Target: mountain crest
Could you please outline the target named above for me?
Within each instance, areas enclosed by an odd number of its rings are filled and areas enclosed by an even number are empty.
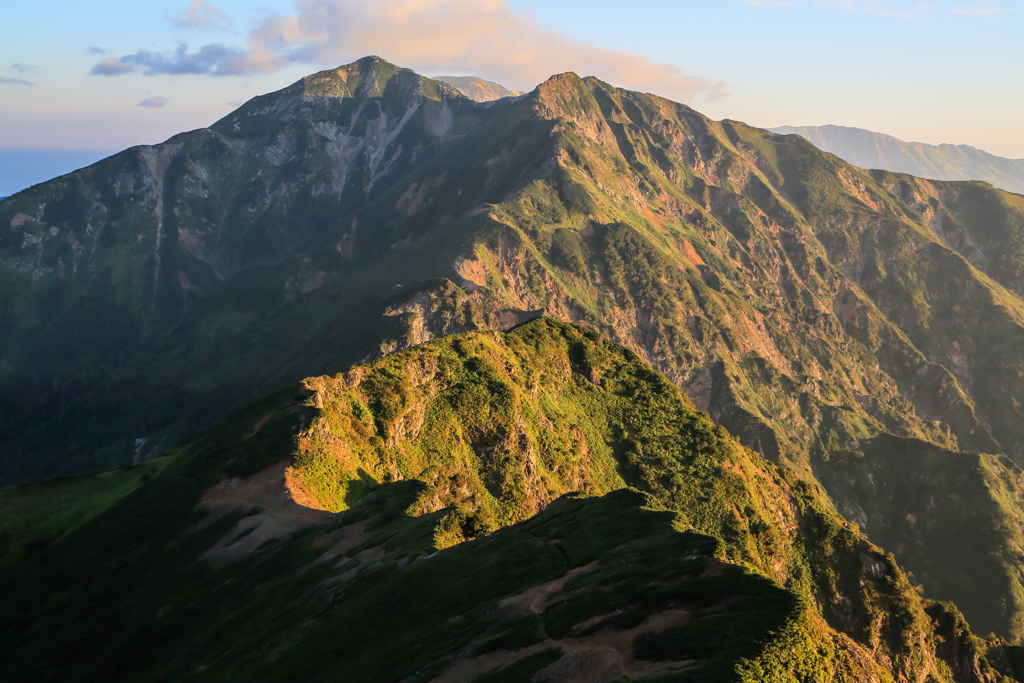
[[[435,100],[440,100],[446,97],[466,97],[459,90],[445,83],[424,77],[407,68],[400,67],[376,56],[369,56],[331,70],[322,71],[302,79],[305,95],[311,97],[330,97],[343,98],[347,97],[378,98],[385,97],[388,90],[393,87],[407,94],[416,94]]]

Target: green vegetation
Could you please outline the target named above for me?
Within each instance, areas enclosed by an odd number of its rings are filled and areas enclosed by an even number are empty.
[[[0,490],[0,572],[7,569],[85,523],[152,477],[166,463],[166,458],[160,458],[137,466],[125,466],[112,471],[65,477],[34,484],[25,484]]]
[[[596,496],[627,483],[651,494],[657,506],[677,512],[681,524],[720,539],[724,555],[784,584],[798,595],[818,601],[828,622],[862,643],[881,642],[892,658],[908,668],[927,666],[922,648],[927,619],[910,584],[900,574],[893,560],[877,553],[845,525],[812,489],[757,457],[692,408],[684,394],[628,351],[585,329],[540,318],[503,335],[474,333],[449,337],[398,352],[333,377],[307,380],[320,415],[299,435],[299,447],[289,479],[295,498],[330,511],[346,509],[364,483],[419,479],[428,485],[413,509],[421,514],[444,508],[455,512],[440,525],[435,541],[443,547],[530,517],[559,495],[575,490]],[[648,607],[635,605],[622,614],[623,625],[648,613]],[[602,597],[600,602],[622,609],[613,597]]]

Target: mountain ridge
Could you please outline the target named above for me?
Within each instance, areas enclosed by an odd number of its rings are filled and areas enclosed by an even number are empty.
[[[687,106],[569,74],[554,76],[526,96],[479,105],[446,86],[372,58],[312,76],[284,90],[252,101],[208,129],[177,136],[163,146],[132,151],[0,203],[2,377],[0,383],[2,465],[10,480],[107,465],[168,451],[179,437],[264,391],[449,334],[477,329],[506,329],[541,313],[588,325],[647,360],[745,445],[823,487],[870,539],[890,545],[934,599],[954,599],[977,629],[1019,639],[1023,630],[1019,463],[1022,458],[1021,386],[1024,272],[1024,208],[1017,197],[977,183],[945,183],[849,166],[798,138],[708,119]],[[924,463],[914,510],[903,510],[907,462]],[[934,528],[947,518],[976,521],[943,538]]]
[[[0,645],[11,680],[138,680],[335,679],[340,672],[355,681],[529,680],[534,674],[585,681],[632,680],[924,680],[995,683],[988,656],[998,651],[972,637],[955,608],[921,600],[897,564],[838,516],[819,487],[802,482],[739,444],[633,353],[580,326],[539,318],[507,332],[473,332],[432,340],[329,377],[315,377],[252,403],[184,442],[155,474],[100,515],[1,576]],[[336,514],[297,506],[315,487],[326,506]]]
[[[943,143],[938,145],[916,142],[906,142],[893,136],[858,128],[831,125],[817,126],[787,126],[768,129],[777,134],[797,134],[809,140],[820,149],[835,154],[846,161],[862,168],[877,168],[936,180],[957,181],[981,180],[1008,191],[1024,195],[1024,159],[1011,159],[994,155],[972,146]]]

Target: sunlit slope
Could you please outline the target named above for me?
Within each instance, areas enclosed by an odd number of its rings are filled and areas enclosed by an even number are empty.
[[[114,506],[0,578],[0,646],[9,680],[295,680],[522,680],[579,676],[579,680],[888,680],[995,681],[995,675],[954,610],[922,601],[893,560],[862,538],[833,511],[818,487],[799,482],[738,443],[694,409],[681,392],[634,355],[583,328],[542,319],[505,333],[473,333],[432,341],[332,377],[315,378],[244,408],[181,446],[162,470]],[[298,505],[287,491],[329,492],[332,481],[346,500],[331,499],[338,515]],[[427,452],[416,446],[441,429],[467,444],[463,450]],[[572,484],[587,493],[558,499]]]

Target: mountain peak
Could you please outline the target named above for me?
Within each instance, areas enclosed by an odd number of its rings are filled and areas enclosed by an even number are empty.
[[[452,86],[474,101],[481,102],[486,102],[504,98],[522,95],[523,91],[510,90],[500,84],[482,79],[476,76],[434,76],[433,80],[444,82]]]
[[[377,55],[369,55],[337,68],[315,73],[302,79],[303,93],[310,97],[381,97],[394,80],[401,90],[439,100],[443,97],[464,96],[462,92],[449,84],[427,78],[418,74],[411,69],[400,67]]]
[[[586,111],[597,106],[590,89],[582,78],[573,72],[566,72],[552,76],[538,86],[535,91],[538,101],[550,109],[563,114],[571,116],[581,110]]]

